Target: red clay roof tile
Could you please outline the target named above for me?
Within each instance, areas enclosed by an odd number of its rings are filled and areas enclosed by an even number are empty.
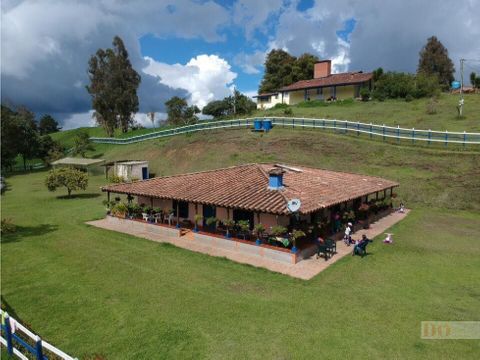
[[[277,214],[289,214],[286,205],[288,200],[296,198],[301,200],[300,212],[305,214],[362,196],[398,186],[398,183],[376,177],[298,166],[292,167],[275,164],[246,164],[219,169],[171,176],[159,177],[147,180],[130,183],[115,184],[102,187],[102,191],[160,198],[182,200],[191,202]],[[276,167],[282,167],[285,171],[283,177],[284,188],[280,190],[269,190],[268,185],[268,171]]]

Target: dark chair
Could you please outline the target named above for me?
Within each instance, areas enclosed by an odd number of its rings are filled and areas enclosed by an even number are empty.
[[[317,254],[317,258],[319,258],[321,253],[323,253],[325,261],[327,261],[330,256],[331,253],[329,247],[326,245],[328,244],[320,243],[318,245],[317,243],[318,249]]]
[[[326,245],[331,253],[331,254],[335,254],[337,252],[336,247],[336,241],[335,241],[331,239],[327,239],[325,242]]]

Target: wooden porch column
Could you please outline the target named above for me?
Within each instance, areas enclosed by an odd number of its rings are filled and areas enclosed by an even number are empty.
[[[376,199],[377,201],[379,197],[379,193],[377,190],[376,195]]]
[[[153,197],[150,197],[150,204],[153,209]]]
[[[260,221],[260,213],[258,212],[256,213],[257,219],[257,224],[258,224],[262,223]]]
[[[108,190],[107,195],[107,200],[110,204],[110,193]]]

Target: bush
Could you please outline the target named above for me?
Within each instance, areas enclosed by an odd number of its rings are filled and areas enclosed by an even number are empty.
[[[410,102],[414,99],[412,95],[411,94],[407,94],[405,97],[405,101],[408,102]]]
[[[302,108],[319,107],[329,106],[328,105],[324,100],[323,100],[313,100],[309,101],[305,101],[301,102],[295,106]]]
[[[86,190],[88,183],[88,174],[82,171],[68,167],[57,169],[51,170],[48,174],[45,180],[45,184],[49,191],[56,191],[60,187],[65,187],[68,193],[68,197],[70,197],[72,191],[77,190]]]
[[[278,103],[271,109],[285,109],[289,107],[289,105],[284,103]]]
[[[283,112],[284,116],[285,115],[293,116],[293,110],[290,108],[286,108]]]
[[[379,76],[372,93],[373,98],[382,101],[388,98],[404,98],[408,101],[410,101],[414,98],[419,98],[429,96],[434,96],[438,95],[441,89],[436,76],[428,75],[421,73],[416,75],[407,73],[388,72]]]
[[[1,224],[0,233],[3,234],[13,233],[16,232],[16,225],[14,225],[12,219],[6,218],[5,218],[1,220]]]
[[[111,175],[113,176],[110,176],[109,181],[112,183],[121,183],[125,182],[125,179],[123,177],[115,175]]]
[[[369,101],[371,93],[369,89],[364,87],[360,89],[360,96],[363,102]]]

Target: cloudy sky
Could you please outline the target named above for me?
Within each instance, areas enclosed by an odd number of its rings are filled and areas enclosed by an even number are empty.
[[[190,103],[201,107],[213,99],[220,99],[229,94],[234,86],[247,94],[255,94],[262,76],[265,53],[274,48],[282,48],[295,55],[309,52],[333,60],[334,71],[361,70],[367,71],[381,66],[386,70],[415,71],[419,52],[429,36],[436,35],[448,49],[457,69],[460,58],[480,59],[480,0],[287,0],[169,0],[144,1],[108,0],[75,1],[61,0],[3,0],[1,4],[1,101],[13,105],[23,104],[39,114],[51,113],[68,128],[91,124],[90,98],[86,91],[88,58],[99,48],[110,47],[114,35],[119,35],[125,42],[135,69],[142,75],[142,82],[139,90],[140,106],[139,121],[146,121],[144,113],[155,110],[161,118],[165,101],[175,95],[186,97]]]

